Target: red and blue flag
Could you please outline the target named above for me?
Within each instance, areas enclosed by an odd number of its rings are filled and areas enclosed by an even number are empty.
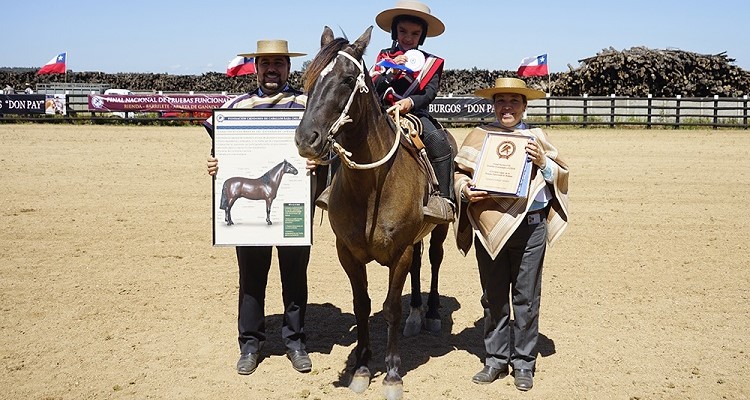
[[[37,75],[46,74],[62,74],[66,73],[66,63],[67,53],[61,53],[53,58],[42,67],[37,73]]]
[[[549,74],[548,70],[547,59],[547,54],[543,54],[538,56],[525,58],[522,60],[520,65],[517,71],[517,75],[521,77],[538,76],[544,76]]]
[[[250,58],[241,56],[237,56],[228,65],[226,74],[231,77],[243,75],[256,73],[256,70],[254,62],[254,58]]]

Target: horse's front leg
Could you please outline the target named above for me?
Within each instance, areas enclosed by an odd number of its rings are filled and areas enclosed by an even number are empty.
[[[357,344],[355,350],[355,365],[353,369],[353,373],[349,388],[356,393],[361,393],[365,391],[369,385],[371,376],[368,366],[371,355],[369,333],[369,319],[371,311],[371,301],[367,290],[368,284],[366,270],[366,265],[358,261],[346,247],[337,238],[337,248],[339,260],[349,279],[352,290],[353,298],[353,305],[357,327]]]
[[[268,225],[272,225],[272,220],[271,222],[270,216],[272,200],[270,199],[266,199],[266,213],[267,217],[266,220]]]
[[[225,210],[225,221],[228,226],[230,226],[234,224],[231,217],[231,209],[236,199],[232,199],[228,204]]]
[[[439,334],[441,331],[441,319],[439,311],[440,303],[438,287],[439,277],[439,272],[444,256],[444,252],[443,245],[448,233],[448,224],[438,225],[431,233],[430,238],[429,258],[431,266],[431,281],[430,292],[428,297],[425,327],[426,331],[432,334]]]
[[[413,245],[413,252],[412,261],[409,273],[411,285],[410,308],[410,312],[406,320],[403,332],[404,337],[410,337],[419,334],[422,328],[422,305],[423,305],[421,293],[421,269],[422,243],[421,241]]]
[[[383,382],[386,400],[401,399],[403,394],[403,382],[398,370],[401,362],[398,347],[399,330],[402,310],[401,297],[407,274],[411,265],[413,254],[413,246],[408,245],[401,256],[396,260],[394,264],[389,265],[389,289],[383,307],[384,314],[388,325],[388,332],[385,363],[386,365],[386,376]]]

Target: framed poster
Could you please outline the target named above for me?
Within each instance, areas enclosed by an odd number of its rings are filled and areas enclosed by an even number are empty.
[[[311,245],[311,179],[306,170],[306,160],[299,156],[294,140],[295,130],[301,120],[304,109],[214,109],[213,114],[213,152],[219,163],[219,169],[213,181],[213,245],[221,246]]]
[[[475,184],[474,189],[486,191],[505,197],[527,197],[529,187],[532,164],[527,155],[525,148],[527,141],[535,139],[530,136],[492,132],[488,132],[483,143],[474,177]]]

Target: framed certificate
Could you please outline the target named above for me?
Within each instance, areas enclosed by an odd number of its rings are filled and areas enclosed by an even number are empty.
[[[214,109],[213,114],[213,150],[220,167],[213,181],[213,245],[219,246],[311,245],[311,179],[306,170],[306,160],[299,156],[294,140],[295,130],[301,119],[304,109]]]
[[[527,197],[528,193],[532,164],[525,150],[525,146],[529,139],[535,140],[530,136],[492,132],[488,132],[483,143],[474,177],[474,189],[486,191],[505,197]]]

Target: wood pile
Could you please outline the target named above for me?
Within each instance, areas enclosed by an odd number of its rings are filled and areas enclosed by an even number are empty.
[[[716,95],[723,97],[741,97],[750,93],[750,73],[732,64],[735,60],[723,53],[708,55],[679,50],[655,50],[644,47],[634,47],[628,50],[618,51],[610,47],[592,57],[580,60],[581,66],[575,70],[569,66],[570,71],[552,82],[553,94],[569,96],[591,95],[606,96],[613,94],[620,96],[645,97],[649,94],[655,97],[674,97],[679,94],[685,97],[709,97]]]
[[[614,94],[618,96],[645,97],[650,94],[655,97],[709,97],[716,95],[723,97],[739,97],[750,94],[750,73],[732,64],[735,60],[725,54],[707,55],[678,50],[654,50],[643,47],[634,47],[628,50],[618,51],[610,47],[592,57],[581,60],[578,68],[569,67],[569,72],[554,73],[549,76],[525,78],[528,86],[548,92],[551,83],[551,93],[555,96],[607,96]],[[67,82],[108,84],[113,88],[123,88],[138,92],[216,92],[239,93],[248,92],[256,88],[256,76],[250,75],[230,78],[223,73],[213,72],[197,76],[187,75],[118,73],[108,74],[98,72],[72,72],[67,75]],[[516,77],[516,71],[485,70],[473,68],[469,70],[446,70],[443,74],[439,92],[440,96],[453,96],[472,95],[476,89],[491,87],[497,77]],[[35,71],[13,72],[0,71],[0,88],[8,85],[22,91],[24,84],[63,82],[66,77],[62,75],[35,75]],[[293,71],[290,75],[290,83],[297,88],[302,88],[301,72]]]
[[[439,95],[444,96],[452,95],[457,96],[473,95],[475,90],[484,88],[493,87],[497,78],[504,77],[517,77],[516,71],[512,71],[484,70],[475,68],[470,70],[447,70],[443,73],[440,85]],[[564,73],[554,73],[548,78],[547,76],[539,77],[529,77],[523,78],[527,86],[547,92],[550,80],[554,89],[556,82]],[[552,93],[555,95],[567,96],[567,94],[562,94]]]

